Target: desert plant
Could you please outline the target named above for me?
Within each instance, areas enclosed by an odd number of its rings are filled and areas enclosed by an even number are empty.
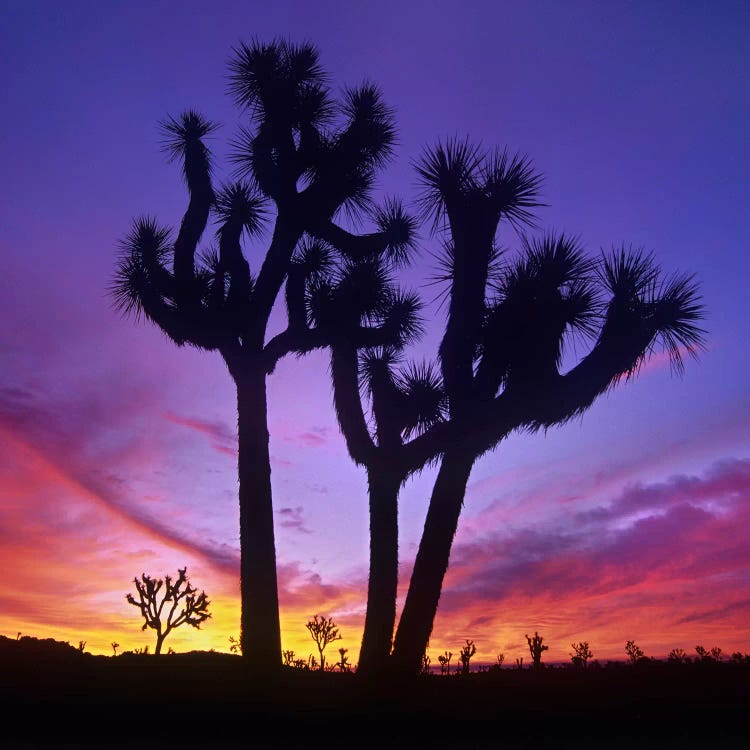
[[[579,666],[585,668],[589,659],[594,656],[589,647],[589,642],[583,642],[572,643],[573,653],[570,654],[572,662],[575,666]]]
[[[505,660],[505,654],[501,652],[497,655],[495,664],[492,666],[493,670],[498,671],[502,669],[502,666]]]
[[[342,647],[338,649],[339,655],[339,661],[333,666],[341,672],[351,672],[351,667],[348,657],[345,655],[349,652],[347,648]]]
[[[631,663],[635,664],[644,658],[644,653],[642,649],[636,644],[634,640],[630,640],[626,642],[625,649],[627,655]]]
[[[78,651],[83,654],[86,645],[86,641],[82,640],[80,640],[78,646]]]
[[[532,660],[532,666],[537,669],[541,667],[542,663],[541,661],[543,652],[549,648],[547,645],[543,645],[543,637],[538,634],[536,631],[532,638],[525,634]]]
[[[466,639],[465,644],[460,650],[459,657],[461,664],[461,674],[469,674],[470,670],[470,660],[476,652],[476,648],[473,640]]]
[[[209,602],[204,591],[199,593],[189,582],[185,568],[178,569],[178,577],[174,582],[171,576],[167,576],[163,579],[155,579],[143,573],[140,579],[134,578],[138,599],[131,594],[126,594],[126,601],[139,609],[144,620],[143,629],[151,628],[155,630],[157,638],[154,653],[160,655],[163,642],[172,630],[186,624],[198,629],[211,615],[208,611]],[[159,596],[163,586],[163,594]]]
[[[240,654],[242,653],[241,640],[230,635],[229,637],[230,649],[230,653]]]
[[[720,662],[723,657],[723,653],[722,649],[718,647],[714,647],[707,651],[702,645],[698,645],[695,649],[701,661],[706,662]]]
[[[523,668],[523,661],[524,661],[523,657],[516,657],[515,661],[516,663],[516,668],[520,670],[524,669]]]
[[[438,656],[438,660],[440,667],[441,674],[449,674],[450,668],[450,664],[453,654],[446,650],[444,653]]]
[[[319,651],[320,657],[320,671],[325,671],[325,664],[324,649],[331,643],[342,638],[336,625],[332,617],[327,618],[321,615],[316,614],[306,625],[307,628]]]
[[[431,671],[430,667],[431,661],[430,656],[425,652],[422,658],[422,665],[420,670],[420,674],[425,675],[429,675]]]
[[[667,657],[667,661],[675,663],[686,663],[690,661],[690,659],[684,649],[678,647],[671,650]]]
[[[111,291],[118,309],[157,324],[174,343],[219,352],[235,385],[237,403],[241,617],[242,655],[259,671],[270,671],[282,665],[268,426],[267,377],[284,356],[303,354],[331,343],[322,330],[311,327],[306,303],[319,292],[319,277],[339,254],[352,263],[400,256],[411,241],[412,223],[395,200],[373,213],[376,231],[357,236],[338,224],[342,215],[357,221],[369,210],[375,175],[392,154],[395,137],[393,115],[372,83],[349,89],[336,102],[314,45],[275,40],[269,43],[254,42],[233,48],[229,63],[229,91],[249,121],[234,141],[232,157],[239,179],[216,190],[212,181],[212,156],[205,142],[216,126],[191,109],[162,123],[168,157],[180,162],[190,198],[176,237],[150,217],[137,218],[125,239]],[[274,224],[256,274],[251,273],[243,243],[260,237],[266,225]],[[374,345],[394,343],[394,326],[372,332],[368,323],[350,328],[349,333]],[[287,327],[267,340],[271,315],[284,287]],[[216,250],[197,251],[211,215],[217,221]]]
[[[113,649],[113,655],[117,657],[117,650],[120,646],[120,644],[116,642],[112,641],[111,646]]]
[[[392,658],[398,670],[414,673],[432,629],[470,474],[476,461],[516,430],[542,431],[582,416],[599,397],[623,380],[631,380],[658,344],[663,346],[675,371],[682,371],[683,355],[694,356],[702,349],[705,332],[695,324],[704,316],[698,289],[691,276],[665,276],[650,255],[623,245],[589,260],[575,238],[552,232],[536,239],[520,233],[522,250],[518,258],[501,264],[496,235],[501,220],[518,230],[535,221],[532,212],[538,204],[540,178],[529,161],[500,150],[488,151],[456,138],[426,151],[417,168],[423,186],[422,203],[435,228],[445,235],[443,265],[436,275],[444,282],[447,319],[438,352],[445,409],[451,429],[441,422],[434,430],[457,431],[439,454],[439,464],[408,589],[394,639]],[[565,360],[568,341],[581,336],[591,339],[593,347],[571,368]]]

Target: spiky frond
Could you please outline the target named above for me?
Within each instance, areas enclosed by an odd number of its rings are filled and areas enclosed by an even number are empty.
[[[672,370],[677,373],[682,373],[684,369],[684,354],[696,359],[700,352],[705,350],[707,331],[698,325],[698,321],[705,319],[705,308],[701,301],[701,295],[694,276],[675,274],[655,286],[653,295],[652,314],[653,324],[657,332],[656,338],[668,354]]]
[[[385,372],[393,384],[397,383],[396,369],[403,359],[400,350],[389,346],[378,347],[366,349],[359,354],[359,374],[360,388],[363,394],[369,396],[372,391],[374,379]]]
[[[433,363],[423,362],[417,363],[411,363],[399,373],[399,385],[402,395],[403,434],[406,439],[423,432],[447,417],[447,400],[439,370]]]
[[[109,290],[116,310],[125,315],[133,314],[138,319],[151,299],[161,300],[165,292],[162,281],[171,278],[164,265],[172,250],[170,229],[159,226],[153,217],[142,217],[135,220],[130,231],[119,244],[120,252],[114,278]]]
[[[397,289],[391,291],[387,299],[386,308],[382,314],[383,327],[391,332],[393,345],[400,348],[419,339],[423,335],[424,329],[421,313],[423,305],[418,295],[412,292]]]
[[[335,296],[336,305],[340,315],[347,320],[358,323],[377,323],[389,309],[392,296],[392,280],[386,265],[378,258],[370,258],[356,261],[346,258],[342,265],[336,279]]]
[[[426,147],[414,165],[422,187],[418,200],[421,216],[425,220],[432,219],[433,229],[438,228],[445,215],[448,201],[458,199],[462,196],[474,191],[478,188],[484,154],[479,146],[471,144],[467,139],[450,138],[445,143],[439,142],[435,147]]]
[[[248,181],[239,181],[224,186],[216,196],[214,208],[218,223],[222,225],[232,223],[242,227],[242,231],[250,237],[260,235],[263,230],[269,214],[266,198]]]
[[[495,151],[485,159],[481,167],[483,191],[489,199],[492,206],[513,224],[534,225],[536,220],[532,210],[542,205],[538,199],[542,182],[542,176],[535,171],[533,164],[528,157],[517,154],[511,156],[506,149]]]
[[[411,261],[412,254],[416,247],[416,219],[406,213],[402,203],[398,199],[386,198],[382,205],[377,206],[374,213],[374,219],[379,231],[385,234],[387,239],[385,257],[395,268],[407,266]]]
[[[330,247],[325,243],[317,239],[305,238],[299,245],[296,250],[292,260],[293,264],[301,269],[305,278],[309,279],[315,277],[327,275],[331,272],[333,265],[333,254]]]
[[[195,110],[187,110],[177,117],[169,116],[159,124],[163,134],[162,149],[167,153],[169,162],[178,160],[182,162],[184,177],[190,186],[197,177],[203,179],[211,173],[212,163],[210,150],[205,146],[203,139],[216,130],[218,126],[205,118]]]
[[[652,289],[660,271],[652,253],[647,253],[641,249],[627,248],[623,245],[619,248],[614,248],[608,253],[602,253],[601,260],[596,270],[598,276],[602,284],[616,298],[623,301],[627,299],[640,299]]]
[[[372,209],[371,194],[375,173],[392,154],[394,139],[393,115],[389,107],[384,104],[379,89],[372,84],[366,83],[355,89],[346,89],[341,107],[341,113],[345,120],[341,129],[319,137],[313,158],[307,166],[306,181],[310,184],[304,191],[313,211],[331,218],[343,210],[352,222],[356,222],[362,213]]]
[[[380,88],[372,82],[365,82],[358,87],[345,89],[341,106],[341,111],[347,123],[337,138],[339,149],[351,157],[356,156],[363,167],[375,168],[382,167],[392,157],[395,140],[394,110],[385,104]]]
[[[317,47],[310,43],[293,44],[284,40],[275,40],[267,44],[254,40],[249,45],[244,43],[233,49],[229,64],[229,91],[239,105],[250,109],[256,118],[271,120],[281,127],[295,127],[324,122],[330,115],[331,108],[325,88],[327,77],[318,62],[319,54]]]

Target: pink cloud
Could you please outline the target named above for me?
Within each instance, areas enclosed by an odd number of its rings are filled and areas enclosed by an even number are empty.
[[[212,442],[212,447],[219,452],[233,457],[237,457],[237,436],[235,432],[230,430],[223,422],[211,422],[193,417],[184,417],[167,411],[164,416],[168,421],[188,428],[194,430],[211,438]]]

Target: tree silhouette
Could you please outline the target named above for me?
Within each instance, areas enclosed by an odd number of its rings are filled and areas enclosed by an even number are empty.
[[[697,324],[704,312],[693,277],[663,274],[650,254],[623,246],[589,260],[575,238],[549,232],[538,238],[528,236],[522,229],[534,222],[532,211],[538,204],[540,180],[527,159],[503,151],[485,152],[457,138],[426,151],[417,167],[424,189],[422,200],[423,211],[446,241],[440,278],[446,284],[447,322],[438,352],[450,423],[455,427],[442,453],[408,590],[393,645],[393,668],[410,674],[418,671],[420,658],[431,632],[469,475],[476,460],[516,429],[533,431],[559,425],[583,414],[598,397],[623,379],[631,379],[659,343],[667,352],[674,371],[682,372],[684,355],[697,356],[706,334]],[[521,253],[504,265],[495,238],[502,220],[516,229],[521,239]],[[577,338],[591,338],[594,344],[578,362],[564,368],[568,344]]]
[[[395,199],[378,208],[370,202],[375,173],[391,155],[394,139],[393,117],[376,86],[369,83],[346,90],[339,100],[332,98],[315,46],[278,40],[270,43],[251,42],[234,49],[229,64],[229,91],[250,120],[232,144],[237,179],[216,192],[212,182],[212,158],[205,141],[216,127],[193,110],[163,122],[167,154],[181,162],[190,200],[176,237],[150,217],[138,218],[122,244],[122,253],[111,290],[118,308],[156,323],[174,343],[219,352],[234,382],[237,393],[242,655],[259,671],[280,668],[281,650],[267,416],[266,378],[286,354],[300,354],[331,344],[326,331],[312,324],[308,307],[332,291],[321,279],[338,256],[346,260],[337,270],[339,287],[360,272],[386,273],[390,263],[403,261],[411,242],[413,223]],[[389,288],[374,311],[368,308],[346,330],[356,345],[394,344],[410,332],[410,301]],[[270,239],[258,272],[252,273],[242,244],[259,238],[270,223]],[[269,339],[268,322],[283,285],[288,327]],[[342,215],[354,219],[371,216],[376,231],[361,235],[353,234],[338,222]],[[216,247],[198,254],[197,246],[212,215],[216,225]]]
[[[476,652],[476,647],[473,640],[466,639],[465,644],[461,649],[459,656],[461,664],[461,674],[469,674],[470,670],[470,662],[472,657]]]
[[[543,644],[543,637],[538,634],[536,631],[533,637],[525,635],[529,648],[532,659],[532,667],[539,669],[542,665],[541,659],[544,651],[549,649],[549,646]]]
[[[644,658],[644,653],[642,649],[636,644],[634,640],[630,640],[626,642],[625,648],[626,653],[631,663],[635,664],[639,661]]]
[[[211,616],[208,610],[209,602],[204,591],[199,594],[187,579],[186,568],[178,569],[178,577],[174,581],[169,575],[162,579],[155,579],[143,573],[140,579],[134,578],[138,599],[131,594],[126,595],[127,601],[139,609],[144,619],[143,630],[150,628],[155,630],[157,638],[154,653],[160,655],[163,642],[172,630],[187,623],[198,630],[201,624]],[[113,649],[118,645],[113,643]]]
[[[583,642],[572,643],[571,646],[574,652],[570,654],[572,662],[575,666],[579,666],[585,668],[589,659],[593,657],[593,654],[589,647],[589,643],[586,641],[581,641]]]
[[[331,643],[342,638],[336,625],[332,617],[327,618],[321,615],[316,615],[305,625],[316,644],[319,651],[320,659],[320,671],[325,671],[325,664],[324,649]]]

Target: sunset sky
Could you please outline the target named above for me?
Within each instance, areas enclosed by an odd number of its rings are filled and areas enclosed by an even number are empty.
[[[694,272],[704,294],[708,350],[679,377],[657,353],[636,378],[601,398],[580,420],[545,434],[512,436],[474,466],[430,645],[431,658],[475,640],[478,661],[530,659],[524,635],[538,630],[549,646],[545,661],[567,660],[572,641],[586,640],[599,660],[625,659],[624,642],[634,639],[647,655],[664,658],[672,647],[750,651],[750,317],[748,310],[750,195],[750,5],[742,2],[403,2],[144,2],[2,2],[0,30],[2,76],[0,246],[0,635],[50,637],[105,654],[155,643],[124,596],[142,571],[160,577],[186,565],[192,582],[209,595],[213,617],[198,631],[185,627],[169,636],[164,648],[229,650],[229,636],[239,636],[239,556],[234,387],[218,354],[177,348],[153,325],[120,317],[108,296],[120,241],[134,217],[149,213],[176,227],[187,204],[179,169],[160,151],[159,121],[191,107],[223,125],[212,139],[219,183],[230,176],[229,142],[246,119],[227,94],[227,59],[239,42],[283,37],[317,44],[334,88],[375,81],[396,113],[398,142],[394,159],[381,175],[377,193],[413,201],[417,193],[413,162],[423,148],[453,135],[527,154],[544,177],[539,226],[576,235],[592,254],[622,243],[653,252],[665,271]],[[316,613],[334,616],[353,662],[359,649],[367,583],[368,527],[366,475],[349,460],[333,411],[326,352],[283,361],[269,380],[269,412],[283,647],[306,657],[315,650],[304,624]],[[420,228],[420,254],[402,280],[426,302],[427,334],[409,356],[434,358],[444,322],[430,280],[439,239]],[[405,594],[435,472],[428,469],[405,486],[400,504],[400,583]],[[506,227],[498,236],[511,258],[520,243]],[[265,237],[247,248],[251,267],[257,270]]]

